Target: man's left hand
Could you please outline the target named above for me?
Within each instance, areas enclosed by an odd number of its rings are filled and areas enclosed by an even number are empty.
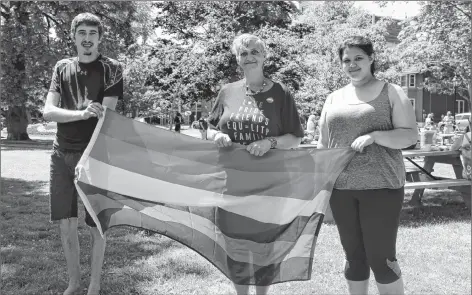
[[[372,135],[371,134],[367,134],[359,137],[355,139],[351,146],[351,148],[358,152],[363,152],[364,148],[374,143],[374,139]]]
[[[247,146],[247,151],[251,154],[257,156],[262,156],[270,150],[271,146],[271,142],[267,139],[261,139],[263,140],[256,141],[252,143]]]

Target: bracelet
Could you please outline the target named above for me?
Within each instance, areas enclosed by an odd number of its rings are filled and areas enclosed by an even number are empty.
[[[271,144],[271,149],[274,149],[277,145],[277,139],[274,137],[269,137],[267,138]]]

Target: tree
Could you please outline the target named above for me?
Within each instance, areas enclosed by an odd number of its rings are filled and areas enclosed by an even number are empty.
[[[6,109],[8,139],[23,140],[30,139],[26,131],[28,123],[28,112],[41,109],[49,86],[54,64],[60,59],[73,56],[75,51],[70,35],[70,24],[74,16],[82,12],[93,12],[103,19],[105,28],[104,41],[100,48],[109,56],[115,57],[127,47],[133,44],[142,31],[133,29],[132,23],[140,19],[135,2],[72,2],[58,1],[54,2],[30,1],[26,2],[18,1],[10,1],[0,3],[2,31],[1,65],[2,73],[0,80],[2,95],[1,109]]]
[[[402,40],[398,48],[402,62],[400,65],[402,69],[411,68],[416,68],[426,77],[424,85],[428,91],[451,94],[454,90],[454,77],[458,83],[457,91],[460,96],[466,98],[471,109],[472,81],[471,71],[472,61],[471,45],[472,1],[432,1],[422,3],[422,7],[419,15],[411,20],[407,21],[405,27],[398,37]]]
[[[161,28],[167,32],[174,35],[176,39],[190,42],[198,40],[207,40],[208,36],[223,34],[233,34],[241,32],[253,32],[264,26],[287,28],[291,22],[291,15],[295,10],[294,6],[288,1],[277,1],[273,2],[269,1],[242,1],[182,2],[159,2],[154,5],[160,10],[160,14],[156,17],[156,26]]]
[[[296,49],[291,49],[296,53],[293,58],[304,73],[302,77],[301,86],[295,97],[298,104],[305,114],[311,111],[320,113],[326,98],[330,93],[348,84],[348,79],[341,70],[337,48],[347,36],[357,35],[366,36],[373,42],[375,51],[376,75],[379,79],[383,79],[392,82],[398,82],[392,69],[396,62],[392,57],[391,51],[386,45],[387,26],[391,24],[392,19],[383,19],[372,25],[372,16],[362,10],[355,8],[352,2],[330,2],[326,1],[323,3],[314,3],[306,8],[304,12],[296,20],[295,31],[299,31],[303,38],[296,43]]]
[[[208,100],[216,97],[221,84],[238,79],[241,75],[238,69],[235,59],[231,52],[231,45],[235,35],[244,32],[249,32],[266,36],[273,30],[288,28],[294,8],[289,2],[261,2],[215,1],[213,2],[159,2],[154,5],[160,11],[155,20],[156,27],[162,28],[165,33],[172,36],[172,40],[161,40],[160,44],[155,46],[153,58],[158,65],[150,79],[160,97],[170,99],[177,103],[190,104],[201,99]],[[283,66],[272,63],[271,72],[275,72]]]
[[[265,72],[268,76],[285,84],[293,91],[300,111],[320,110],[327,95],[331,92],[345,85],[347,80],[340,70],[336,49],[341,40],[349,35],[356,34],[366,35],[374,41],[377,52],[377,76],[392,81],[396,79],[391,69],[394,62],[387,53],[385,38],[389,20],[384,20],[372,25],[371,16],[353,7],[353,2],[329,2],[308,8],[301,14],[288,2],[161,2],[154,4],[160,11],[156,19],[156,25],[173,38],[166,43],[167,48],[156,46],[155,57],[159,64],[151,78],[152,84],[160,95],[184,104],[200,99],[210,100],[216,97],[220,85],[241,78],[241,73],[231,52],[232,41],[238,33],[249,32],[261,37],[268,47],[269,54],[265,64]]]

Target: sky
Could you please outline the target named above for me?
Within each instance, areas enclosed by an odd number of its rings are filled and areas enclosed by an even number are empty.
[[[417,1],[384,1],[389,4],[382,8],[377,4],[373,1],[356,1],[355,6],[360,7],[370,12],[380,16],[388,16],[392,17],[396,19],[403,19],[407,18],[412,17],[418,14],[420,9],[420,6]]]

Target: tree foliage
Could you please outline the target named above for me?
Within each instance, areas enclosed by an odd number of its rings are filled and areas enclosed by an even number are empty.
[[[161,28],[167,32],[174,35],[176,39],[183,40],[190,42],[198,40],[209,41],[207,38],[212,36],[231,35],[242,32],[253,32],[264,26],[284,28],[288,27],[291,22],[291,15],[294,11],[294,6],[288,1],[219,1],[203,2],[197,1],[179,2],[167,1],[154,4],[161,11],[156,18],[156,26]]]
[[[168,46],[179,49],[155,53],[160,56],[160,62],[168,71],[156,70],[153,85],[159,89],[162,96],[175,96],[185,102],[201,99],[209,100],[217,96],[218,85],[241,78],[241,74],[231,53],[231,45],[235,36],[244,32],[252,33],[262,38],[268,47],[268,56],[264,68],[266,75],[285,84],[294,92],[296,100],[300,109],[307,112],[312,109],[320,110],[327,94],[345,85],[347,81],[340,70],[336,49],[341,40],[349,35],[355,34],[366,35],[374,41],[378,53],[377,60],[379,77],[393,79],[394,75],[388,71],[393,60],[389,58],[385,44],[385,37],[388,20],[380,22],[372,26],[370,16],[354,8],[352,2],[329,2],[319,5],[313,5],[300,14],[289,2],[224,2],[161,2],[155,5],[160,11],[155,24],[173,37],[176,42],[170,42]],[[175,50],[186,53],[174,55]],[[172,62],[177,55],[178,60]]]
[[[472,60],[471,46],[472,2],[468,1],[433,1],[429,2],[423,2],[420,14],[415,18],[407,22],[404,29],[399,36],[401,40],[398,50],[401,61],[400,67],[404,69],[415,68],[426,76],[424,87],[431,91],[451,94],[454,90],[454,77],[458,84],[458,94],[465,98],[469,98],[469,107],[472,90],[471,64]]]
[[[259,2],[216,1],[212,2],[158,2],[153,5],[158,11],[155,20],[155,26],[162,29],[167,38],[162,37],[154,42],[151,46],[152,53],[147,55],[148,63],[153,65],[146,83],[150,87],[147,92],[152,92],[155,103],[162,110],[162,106],[190,105],[198,100],[210,100],[216,97],[221,84],[240,78],[241,74],[238,70],[235,58],[231,52],[231,45],[236,34],[246,32],[257,33],[263,30],[266,34],[274,30],[287,28],[291,21],[290,14],[294,12],[294,8],[289,2]],[[283,65],[273,63],[271,68],[274,73]],[[162,100],[170,102],[166,104]]]
[[[44,103],[52,74],[54,64],[60,59],[75,55],[75,50],[70,35],[70,25],[73,18],[78,14],[84,12],[91,12],[101,17],[105,28],[103,43],[100,48],[109,56],[117,57],[118,53],[125,51],[128,46],[134,43],[139,33],[139,28],[132,25],[139,20],[135,2],[111,2],[57,1],[53,2],[37,1],[7,1],[0,3],[2,28],[1,43],[1,62],[2,74],[0,80],[2,95],[1,107],[10,107],[7,113],[7,125],[9,137],[19,137],[27,139],[26,131],[25,108],[31,111],[40,110]],[[11,110],[24,110],[13,116]],[[9,120],[21,116],[21,120]]]
[[[1,3],[2,29],[2,59],[1,63],[2,69],[1,84],[3,92],[7,94],[2,102],[8,105],[22,104],[36,102],[32,96],[43,97],[40,93],[48,88],[54,64],[60,59],[75,55],[75,49],[70,36],[70,25],[73,17],[82,12],[91,12],[101,17],[105,27],[104,41],[101,45],[102,50],[112,57],[117,57],[118,53],[123,52],[127,47],[135,42],[136,35],[133,35],[132,23],[136,12],[133,2],[91,2],[73,1],[69,2],[61,1],[52,2],[32,1],[27,2],[11,1]],[[39,92],[31,93],[32,89],[40,90]]]
[[[397,78],[391,69],[395,63],[389,48],[386,43],[387,27],[392,20],[384,19],[372,25],[372,16],[361,10],[355,8],[352,2],[325,2],[308,7],[304,13],[297,18],[297,29],[303,37],[297,44],[297,53],[293,58],[303,71],[300,90],[296,94],[297,103],[306,111],[310,110],[320,112],[326,98],[328,94],[348,84],[348,79],[341,70],[337,48],[347,36],[358,35],[368,37],[374,43],[376,70],[376,76],[380,79],[384,79],[390,82],[396,82]]]
[[[437,1],[423,4],[422,13],[412,22],[407,24],[401,36],[402,42],[399,47],[389,47],[386,42],[387,28],[394,20],[382,19],[373,25],[371,15],[354,7],[352,1],[305,2],[301,13],[290,1],[168,1],[153,2],[127,1],[103,2],[81,2],[3,1],[1,7],[2,36],[1,67],[2,107],[9,106],[25,119],[24,109],[38,110],[42,107],[49,85],[54,64],[60,59],[76,55],[70,36],[70,22],[80,12],[91,12],[100,16],[105,26],[104,40],[99,49],[106,55],[117,59],[124,63],[124,99],[116,108],[126,113],[139,109],[141,115],[167,114],[178,106],[190,108],[197,101],[215,99],[221,85],[241,78],[242,74],[231,51],[232,41],[237,34],[248,32],[262,37],[269,49],[264,69],[267,76],[286,85],[292,90],[301,112],[320,111],[327,95],[349,83],[340,66],[337,47],[347,36],[360,35],[369,37],[375,45],[376,77],[398,84],[398,71],[407,67],[417,67],[427,75],[426,86],[430,90],[450,91],[453,76],[460,80],[460,95],[471,93],[470,51],[471,2]],[[162,35],[155,35],[156,28],[162,31]]]

